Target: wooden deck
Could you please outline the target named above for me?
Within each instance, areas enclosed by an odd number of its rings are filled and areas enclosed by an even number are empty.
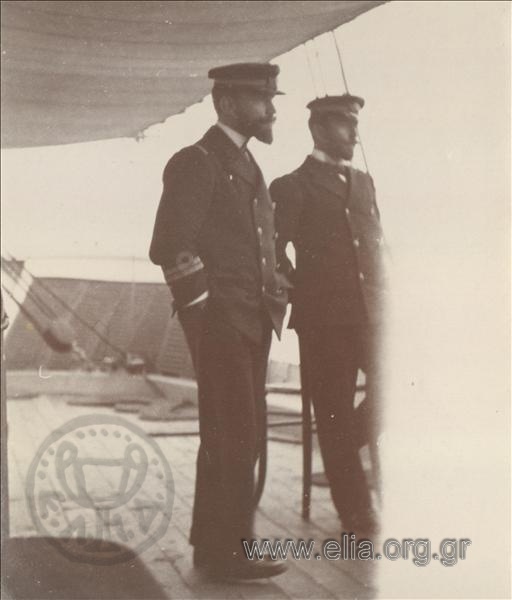
[[[139,558],[161,588],[165,598],[231,599],[316,598],[373,598],[377,596],[374,584],[376,563],[346,560],[296,560],[288,558],[288,572],[274,579],[250,583],[222,584],[209,581],[192,566],[191,547],[188,542],[193,496],[196,454],[199,440],[196,436],[170,437],[161,435],[154,437],[170,464],[174,480],[175,496],[170,525],[164,537],[141,554]],[[256,533],[262,538],[298,539],[315,540],[315,548],[320,549],[324,540],[331,538],[340,540],[340,525],[331,502],[328,489],[313,487],[312,516],[310,523],[301,519],[301,445],[271,441],[269,445],[269,458],[265,490],[257,512]],[[10,538],[39,536],[29,515],[25,494],[25,486],[28,468],[40,445],[47,435],[74,417],[92,414],[114,414],[112,408],[75,406],[68,405],[66,396],[43,395],[32,399],[15,399],[7,401],[9,435]],[[127,413],[119,416],[134,423],[149,433],[166,433],[166,423],[142,422],[137,415]],[[113,458],[107,439],[105,441],[105,456]],[[315,468],[321,469],[319,457],[315,455]]]

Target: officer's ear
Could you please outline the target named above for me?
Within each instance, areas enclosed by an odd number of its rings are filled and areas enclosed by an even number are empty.
[[[311,134],[314,142],[321,142],[325,139],[326,135],[326,123],[321,119],[315,116],[311,116],[308,123]]]
[[[232,94],[222,94],[218,99],[217,105],[219,114],[226,115],[231,117],[236,116],[237,112],[237,105],[235,99]]]

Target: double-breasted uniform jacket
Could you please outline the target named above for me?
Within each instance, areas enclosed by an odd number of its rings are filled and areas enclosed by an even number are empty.
[[[381,318],[386,287],[386,276],[383,263],[384,241],[372,178],[367,174],[347,166],[341,176],[337,168],[309,156],[298,169],[274,181],[270,187],[271,196],[276,203],[276,226],[279,237],[277,244],[277,254],[281,269],[293,283],[292,314],[289,327],[296,328],[315,326],[320,322],[339,325],[355,325],[367,322],[376,324]],[[296,254],[295,270],[286,255],[286,244],[292,241]]]
[[[179,310],[207,291],[209,307],[228,321],[243,334],[255,342],[261,339],[264,323],[269,318],[276,333],[280,335],[287,303],[287,287],[291,286],[282,274],[276,271],[274,215],[274,208],[260,170],[253,159],[248,160],[240,150],[219,127],[213,126],[198,143],[183,149],[172,157],[165,168],[163,179],[163,192],[157,214],[150,251],[151,260],[162,267],[174,298],[175,308]]]

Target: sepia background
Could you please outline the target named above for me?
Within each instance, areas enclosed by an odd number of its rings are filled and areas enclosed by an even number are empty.
[[[506,2],[391,2],[366,13],[337,31],[350,90],[367,100],[360,117],[360,134],[374,181],[394,274],[386,350],[386,427],[382,442],[385,490],[384,538],[430,538],[433,553],[443,538],[470,538],[467,559],[447,569],[434,560],[424,568],[415,567],[410,561],[382,561],[379,567],[379,593],[382,598],[506,598],[510,593],[510,4]],[[63,275],[116,278],[107,258],[146,258],[166,160],[180,148],[197,140],[215,119],[210,97],[145,132],[142,140],[126,139],[2,151],[2,247],[14,256],[31,259],[35,274],[45,274],[46,259],[59,257]],[[322,36],[309,48],[310,68],[303,46],[275,59],[281,67],[279,85],[287,94],[276,99],[275,143],[270,147],[250,142],[267,182],[297,167],[311,149],[305,104],[316,95],[343,93],[344,89],[331,35]],[[281,343],[274,340],[271,357],[297,364],[298,356],[294,335],[289,331]],[[161,281],[160,270],[147,264],[139,267],[141,280]],[[360,153],[355,162],[364,167]]]

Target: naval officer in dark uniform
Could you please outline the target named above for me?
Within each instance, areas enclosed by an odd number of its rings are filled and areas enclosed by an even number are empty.
[[[294,283],[290,326],[298,332],[302,359],[306,360],[321,452],[333,499],[344,530],[373,535],[378,526],[358,448],[375,438],[378,407],[376,398],[379,378],[379,345],[385,284],[382,261],[383,237],[372,177],[350,166],[357,137],[358,114],[364,103],[363,98],[347,95],[318,98],[307,105],[311,112],[309,124],[314,142],[314,151],[297,170],[274,181],[269,190],[276,204],[277,254],[280,269]],[[356,382],[359,368],[366,372],[366,400],[355,410]],[[295,268],[285,252],[288,242],[293,244],[296,255]]]
[[[217,576],[249,579],[276,575],[284,570],[284,563],[246,560],[241,540],[253,538],[254,494],[254,469],[264,436],[266,371],[272,331],[280,335],[287,302],[288,280],[276,270],[274,210],[262,173],[246,146],[252,136],[270,145],[275,112],[273,97],[278,93],[276,80],[279,69],[276,65],[248,63],[214,68],[208,73],[213,82],[212,98],[219,119],[198,142],[181,150],[170,159],[163,174],[163,192],[157,214],[150,251],[151,260],[162,267],[191,351],[198,381],[200,437],[191,539],[196,567],[205,567]]]

